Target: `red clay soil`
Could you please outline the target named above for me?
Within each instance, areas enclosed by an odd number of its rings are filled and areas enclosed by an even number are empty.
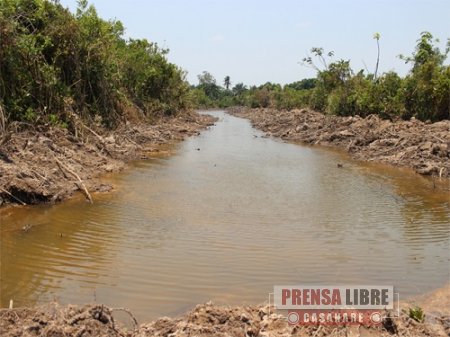
[[[414,118],[408,121],[395,121],[383,120],[374,114],[364,118],[357,116],[347,117],[331,116],[305,109],[286,111],[280,111],[273,109],[262,109],[232,108],[229,112],[236,116],[249,119],[255,128],[262,130],[269,136],[279,137],[287,141],[298,142],[313,145],[333,146],[344,149],[354,158],[359,160],[380,162],[403,167],[408,167],[423,175],[450,178],[450,121],[446,120],[434,123],[424,123]]]

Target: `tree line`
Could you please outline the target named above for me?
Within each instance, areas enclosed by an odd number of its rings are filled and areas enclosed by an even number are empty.
[[[230,88],[230,79],[228,75],[224,80],[224,87],[217,84],[213,76],[207,72],[199,75],[199,84],[191,88],[196,105],[203,108],[220,107],[224,108],[237,105],[255,108],[262,107],[270,107],[280,109],[309,108],[329,114],[344,116],[358,115],[363,117],[372,114],[376,114],[383,118],[391,119],[400,118],[407,119],[414,117],[424,121],[435,121],[450,119],[450,66],[445,64],[450,48],[450,38],[443,52],[436,45],[438,41],[428,32],[423,32],[417,40],[417,44],[411,56],[398,56],[412,67],[404,78],[392,71],[378,75],[378,69],[380,50],[380,34],[373,35],[377,45],[378,56],[374,74],[363,70],[356,72],[350,67],[350,60],[341,59],[334,61],[334,53],[325,51],[321,48],[311,48],[311,55],[304,58],[302,63],[315,69],[317,73],[316,78],[306,79],[283,86],[269,82],[263,85],[247,87],[241,82]]]
[[[74,118],[81,118],[86,121],[97,121],[106,126],[112,127],[125,119],[134,118],[151,118],[157,114],[164,115],[173,115],[192,106],[189,85],[185,79],[185,73],[177,66],[169,62],[166,57],[168,50],[144,39],[125,39],[122,22],[115,20],[105,20],[99,17],[95,8],[88,4],[87,0],[79,0],[76,12],[72,13],[56,0],[1,0],[0,5],[0,119],[4,125],[14,121],[31,124],[40,123],[49,123],[70,128]]]
[[[120,20],[103,20],[86,0],[79,0],[76,12],[72,13],[56,0],[2,0],[0,4],[0,133],[8,123],[15,121],[26,124],[47,123],[71,128],[76,117],[88,122],[96,121],[110,128],[127,119],[150,119],[157,115],[173,115],[194,107],[202,108],[240,106],[288,109],[308,107],[325,113],[345,116],[377,114],[385,118],[411,118],[435,121],[450,118],[450,67],[445,64],[450,47],[450,41],[443,52],[436,45],[436,41],[429,32],[422,33],[411,56],[401,56],[403,60],[412,65],[409,73],[403,77],[391,71],[378,76],[378,62],[374,73],[353,71],[348,60],[333,60],[334,52],[326,52],[321,48],[313,48],[303,62],[317,70],[316,78],[301,80],[284,86],[274,83],[248,87],[242,83],[233,84],[228,75],[220,85],[210,73],[204,72],[198,76],[198,85],[189,85],[184,71],[167,60],[167,50],[145,39],[124,38],[124,28]],[[375,37],[379,53],[380,36],[376,33]]]

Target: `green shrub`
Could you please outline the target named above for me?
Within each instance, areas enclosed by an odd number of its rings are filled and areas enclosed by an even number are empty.
[[[408,314],[410,318],[418,322],[424,322],[425,318],[425,314],[422,308],[415,306],[416,307],[411,307],[409,308],[409,312]]]
[[[275,101],[275,107],[279,109],[283,109],[288,110],[296,108],[301,108],[307,106],[309,99],[310,94],[310,90],[300,89],[295,89],[290,86],[285,86],[283,89],[275,93],[274,97]]]
[[[264,88],[260,88],[252,90],[251,95],[248,96],[248,105],[253,108],[266,108],[270,106],[271,106],[272,96],[271,98],[271,93],[269,88],[263,87]]]
[[[402,57],[405,61],[413,64],[410,73],[403,79],[393,72],[388,72],[377,78],[370,74],[365,76],[362,71],[355,75],[352,70],[348,61],[341,60],[327,65],[324,61],[325,69],[321,70],[317,67],[318,73],[315,86],[309,96],[309,106],[316,110],[342,116],[355,115],[366,116],[370,114],[377,114],[384,118],[394,118],[398,116],[407,119],[414,116],[423,121],[427,120],[436,121],[450,118],[450,66],[443,65],[450,48],[443,52],[433,45],[435,41],[430,33],[424,32],[419,40],[414,53],[411,57]],[[308,64],[313,64],[311,58],[307,58]]]
[[[0,102],[4,109],[7,121],[20,120],[35,122],[52,122],[70,123],[72,110],[87,120],[92,120],[98,115],[106,126],[113,126],[126,116],[125,106],[132,103],[149,116],[153,114],[164,114],[171,115],[190,107],[189,88],[182,70],[167,61],[166,55],[168,51],[161,49],[156,45],[145,40],[127,40],[123,37],[124,29],[120,21],[107,21],[100,18],[93,6],[88,6],[87,1],[81,0],[75,14],[71,13],[56,1],[36,0],[5,0],[0,3]]]
[[[449,66],[445,66],[444,62],[450,49],[448,48],[443,52],[433,44],[438,40],[434,40],[432,34],[428,32],[422,32],[414,52],[410,57],[400,56],[407,63],[412,63],[412,70],[405,80],[404,100],[405,110],[404,117],[407,118],[414,116],[422,120],[429,119],[433,121],[450,118],[449,106],[450,92],[450,77]],[[450,47],[450,39],[448,44]]]
[[[430,33],[423,32],[411,57],[400,57],[412,65],[411,71],[404,79],[393,71],[382,74],[365,74],[362,70],[355,74],[348,60],[340,60],[331,62],[334,52],[325,53],[323,48],[313,48],[311,52],[317,60],[309,56],[304,59],[306,64],[317,70],[317,78],[298,81],[284,86],[269,82],[261,86],[248,89],[240,82],[230,91],[218,86],[211,74],[205,72],[199,76],[200,83],[191,93],[195,105],[202,107],[228,107],[232,105],[243,105],[255,108],[271,107],[288,110],[295,108],[309,107],[315,110],[335,115],[344,116],[358,115],[364,117],[374,113],[383,118],[394,119],[398,117],[408,119],[414,116],[418,119],[436,121],[450,118],[450,66],[443,64],[450,49],[450,39],[445,53],[435,46],[435,41]],[[375,33],[374,37],[379,45],[380,35]]]

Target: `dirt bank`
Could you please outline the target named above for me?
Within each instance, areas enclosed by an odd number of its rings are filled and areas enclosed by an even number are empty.
[[[223,307],[208,303],[196,306],[192,311],[179,318],[161,318],[153,322],[139,325],[130,312],[126,313],[121,309],[114,309],[99,305],[88,305],[81,307],[71,305],[67,306],[60,306],[56,302],[42,307],[22,309],[0,309],[0,329],[3,337],[34,336],[118,336],[140,337],[155,336],[224,336],[260,337],[273,336],[312,336],[316,337],[331,336],[410,336],[418,337],[425,336],[450,336],[450,316],[444,315],[425,315],[425,322],[420,323],[410,318],[403,312],[399,318],[385,319],[382,325],[372,327],[356,326],[339,327],[331,326],[307,326],[295,327],[288,325],[284,317],[267,306],[235,307]]]
[[[450,120],[429,124],[413,119],[409,121],[394,121],[382,120],[378,116],[372,115],[366,118],[329,116],[305,109],[288,111],[279,111],[272,109],[257,109],[235,108],[230,110],[231,114],[249,119],[255,127],[265,132],[270,136],[279,137],[288,141],[298,141],[313,145],[317,144],[342,148],[348,151],[354,159],[368,161],[375,161],[414,169],[417,173],[439,177],[450,177]]]
[[[144,158],[151,152],[158,151],[158,145],[183,139],[214,123],[214,118],[192,112],[178,117],[162,118],[154,121],[151,125],[142,123],[136,124],[126,124],[113,131],[108,131],[99,127],[92,126],[88,127],[80,122],[75,135],[69,133],[66,129],[48,126],[25,126],[18,124],[10,126],[9,132],[0,137],[0,205],[7,203],[31,204],[60,201],[68,197],[78,190],[84,193],[88,200],[92,192],[100,191],[109,191],[111,187],[101,183],[98,178],[102,173],[121,170],[124,166],[126,161]]]

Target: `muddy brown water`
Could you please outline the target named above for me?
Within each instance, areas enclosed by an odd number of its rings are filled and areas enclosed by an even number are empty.
[[[1,306],[6,307],[12,298],[16,306],[39,304],[54,300],[66,303],[100,302],[116,307],[128,307],[141,319],[180,314],[197,304],[208,300],[228,304],[257,304],[266,301],[275,284],[393,284],[403,299],[443,286],[450,278],[450,210],[448,194],[433,190],[433,182],[409,171],[373,164],[357,163],[337,151],[284,143],[278,140],[262,137],[262,133],[252,128],[249,122],[217,111],[212,113],[220,118],[215,126],[198,136],[167,148],[168,152],[134,164],[125,172],[104,178],[116,186],[113,193],[94,196],[95,202],[92,206],[79,197],[58,205],[6,209],[1,212]],[[21,230],[25,224],[33,224],[28,233]]]

